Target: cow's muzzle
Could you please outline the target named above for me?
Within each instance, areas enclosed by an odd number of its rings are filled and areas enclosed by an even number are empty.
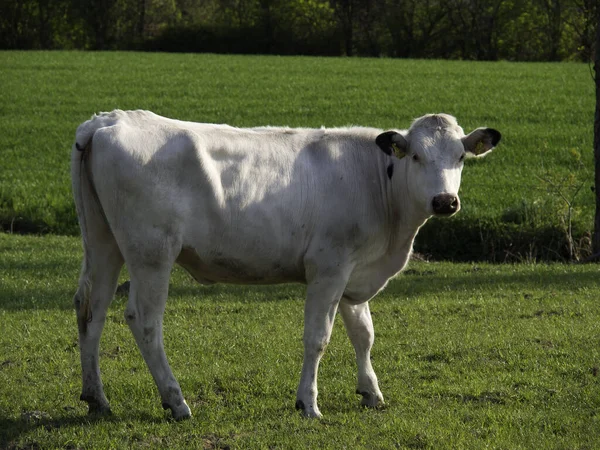
[[[454,214],[460,210],[460,201],[457,195],[451,194],[443,193],[445,194],[439,194],[434,197],[432,201],[432,210],[435,215],[445,216],[449,216]]]

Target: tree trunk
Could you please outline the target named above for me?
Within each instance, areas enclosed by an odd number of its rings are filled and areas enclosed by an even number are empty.
[[[548,55],[548,61],[559,61],[559,52],[562,28],[562,19],[561,2],[558,0],[546,0],[545,3],[548,22],[548,27],[547,31],[549,48]]]
[[[52,37],[51,18],[50,5],[48,0],[38,0],[38,17],[39,31],[39,44],[41,49],[47,50],[52,48]]]
[[[353,40],[354,12],[354,4],[353,0],[331,0],[330,5],[334,8],[339,29],[342,34],[343,43],[345,56],[352,56],[354,44]]]
[[[595,255],[600,253],[600,8],[596,9],[596,38],[595,61],[594,67],[595,71],[596,102],[594,126],[594,148],[595,170],[595,191],[596,199],[595,226],[593,238],[593,252]]]
[[[345,48],[345,52],[347,57],[353,56],[353,49],[354,45],[353,38],[353,13],[354,15],[352,0],[346,0],[342,3],[344,8],[342,12],[343,16],[342,23],[344,36]]]
[[[267,54],[271,53],[275,46],[274,29],[273,23],[272,0],[260,0],[261,14],[261,18],[264,34],[264,46],[263,51]]]
[[[144,42],[144,37],[146,14],[146,0],[139,0],[139,12],[137,32],[137,37],[140,43]]]

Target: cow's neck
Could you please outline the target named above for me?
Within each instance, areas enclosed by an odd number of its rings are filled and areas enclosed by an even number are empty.
[[[388,192],[390,197],[388,200],[389,214],[388,215],[390,235],[389,240],[388,255],[390,262],[396,267],[398,271],[402,269],[407,262],[412,250],[414,240],[419,230],[426,222],[430,216],[419,207],[421,205],[415,205],[415,200],[411,197],[406,175],[406,165],[405,161],[400,161],[391,180],[391,188]]]
[[[420,227],[424,224],[431,215],[423,210],[422,205],[416,203],[417,200],[413,198],[408,178],[408,167],[405,158],[397,163],[392,177],[388,182],[389,189],[387,191],[387,206],[389,210],[388,216],[391,223],[392,228],[403,234],[412,230],[416,233]]]
[[[420,227],[420,225],[417,226],[413,225],[404,227],[402,225],[393,230],[389,242],[388,253],[387,251],[388,263],[393,268],[392,272],[396,273],[402,270],[408,262],[410,255],[412,252],[414,241]],[[421,224],[421,225],[425,223],[426,219]]]

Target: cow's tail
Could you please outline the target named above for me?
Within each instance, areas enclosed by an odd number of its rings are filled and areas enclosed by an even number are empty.
[[[92,149],[93,136],[98,127],[93,119],[84,123],[77,129],[76,140],[72,148],[71,161],[71,167],[72,189],[81,231],[84,255],[81,270],[78,289],[75,295],[74,300],[80,334],[85,334],[87,330],[87,324],[92,320],[91,290],[93,281],[92,276],[92,248],[89,241],[90,231],[90,224],[96,224],[106,219],[93,182],[90,160]]]

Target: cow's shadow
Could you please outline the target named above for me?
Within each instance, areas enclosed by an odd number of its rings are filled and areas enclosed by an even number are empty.
[[[0,416],[0,448],[21,448],[18,442],[20,436],[27,434],[35,430],[44,429],[48,432],[59,429],[82,426],[89,426],[98,423],[119,423],[125,421],[139,421],[147,423],[162,423],[166,419],[141,412],[136,412],[126,417],[121,417],[115,414],[105,415],[81,415],[75,416],[70,414],[56,417],[52,417],[42,412],[34,411],[28,413],[24,413],[18,418],[11,418]],[[31,448],[37,448],[35,443],[31,443]],[[26,444],[23,448],[29,448]]]
[[[450,289],[457,291],[483,291],[491,289],[494,285],[501,284],[507,289],[516,292],[538,287],[548,290],[562,291],[597,285],[600,274],[600,270],[597,265],[586,265],[584,270],[559,273],[550,266],[538,265],[535,270],[510,273],[495,270],[493,265],[481,265],[473,264],[470,269],[466,264],[463,273],[446,273],[443,267],[421,263],[417,265],[409,263],[407,270],[392,279],[385,290],[375,297],[375,301],[380,297],[398,297],[404,299],[423,295],[446,292]],[[274,302],[294,300],[303,301],[305,297],[306,286],[298,283],[267,285],[243,285],[225,284],[201,285],[186,276],[171,280],[169,290],[170,304],[176,302],[183,297],[191,297],[200,301],[226,302],[230,299],[237,301],[241,298],[250,297],[252,302]],[[73,310],[72,300],[75,291],[76,277],[74,276],[73,289],[34,286],[30,288],[23,286],[16,289],[0,285],[0,308],[11,311],[37,309],[41,305],[50,309]],[[116,292],[114,305],[126,302],[128,290],[124,288]]]

